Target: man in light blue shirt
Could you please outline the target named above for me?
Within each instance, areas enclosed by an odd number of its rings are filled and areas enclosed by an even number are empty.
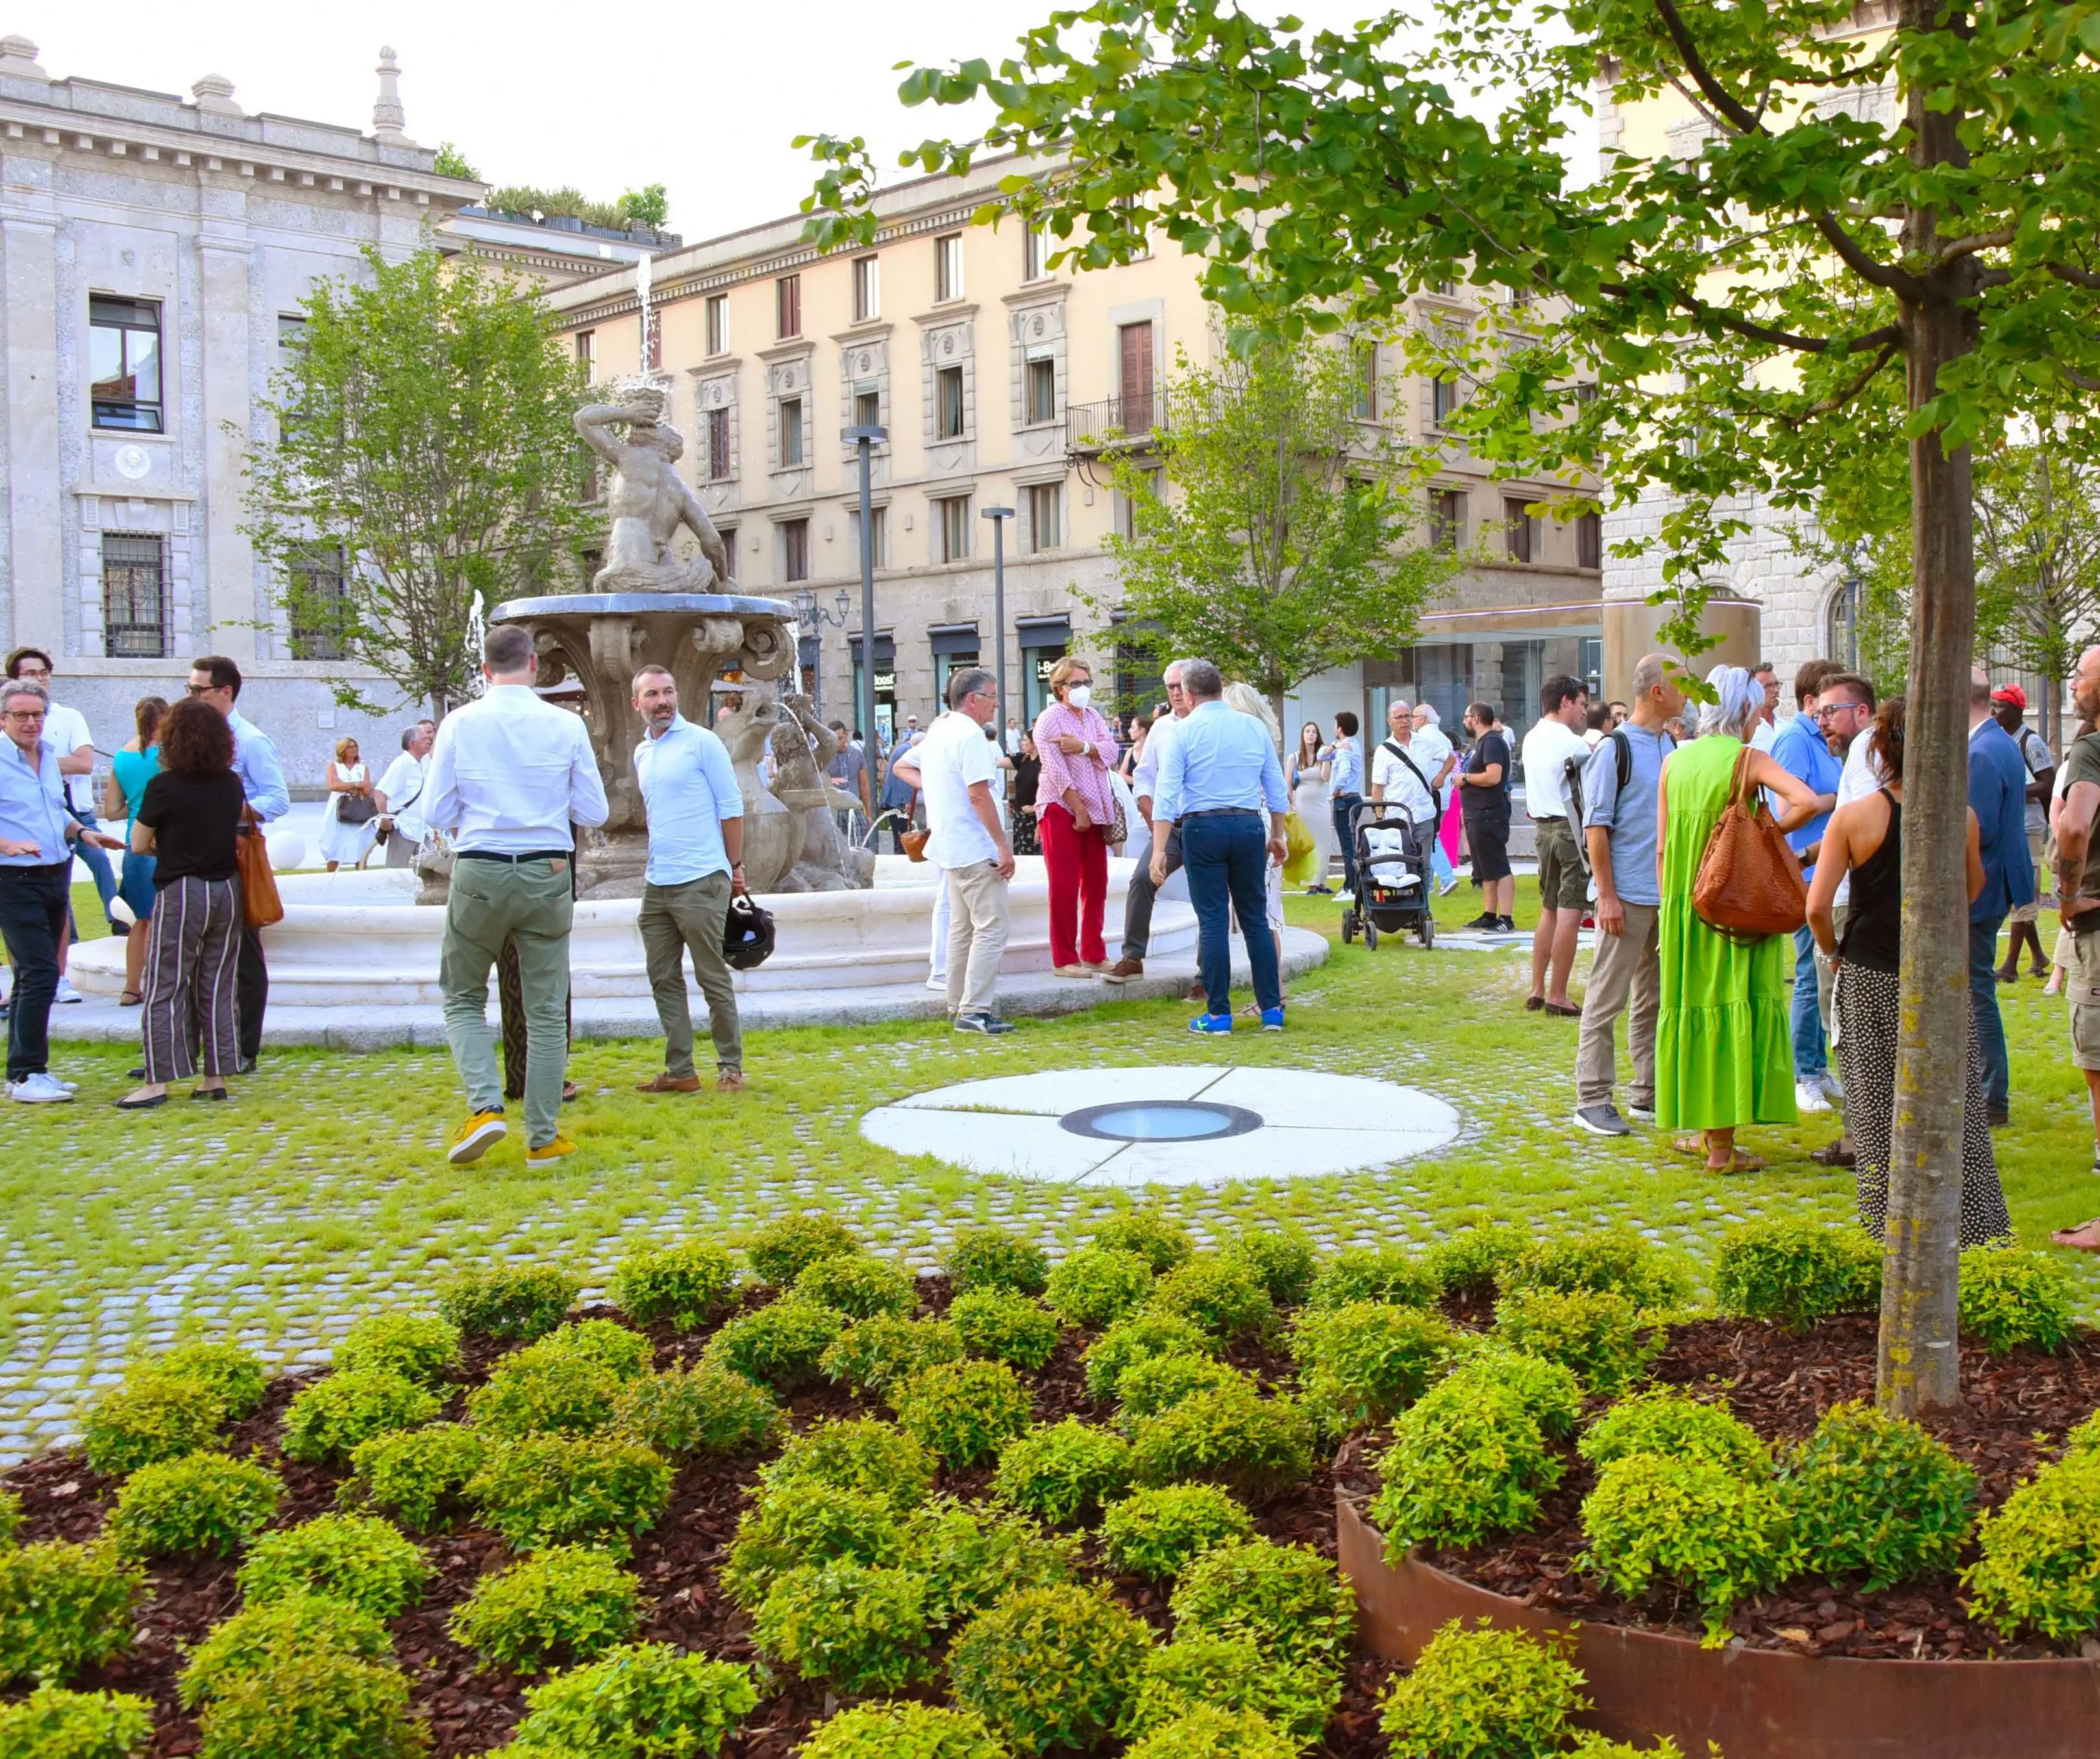
[[[1356,714],[1346,710],[1336,713],[1329,777],[1334,832],[1343,862],[1343,892],[1353,897],[1356,878],[1353,811],[1361,800],[1365,778],[1363,757],[1359,739],[1360,721]]]
[[[1162,757],[1153,815],[1154,825],[1175,826],[1199,925],[1199,960],[1207,1011],[1190,1021],[1190,1029],[1202,1034],[1229,1034],[1232,1029],[1229,916],[1236,912],[1242,928],[1264,1030],[1282,1031],[1284,1019],[1276,939],[1267,929],[1266,867],[1288,855],[1285,822],[1290,804],[1280,760],[1261,721],[1232,710],[1221,701],[1224,682],[1215,665],[1200,659],[1183,663],[1180,682],[1192,708]],[[1155,886],[1165,880],[1166,844],[1156,830],[1150,869]]]
[[[1184,726],[1190,707],[1181,682],[1187,660],[1176,660],[1167,665],[1162,677],[1168,697],[1169,712],[1154,719],[1134,771],[1132,787],[1137,808],[1149,831],[1151,849],[1165,853],[1158,880],[1154,880],[1154,867],[1149,860],[1134,871],[1126,896],[1126,918],[1118,959],[1103,975],[1107,984],[1121,985],[1142,976],[1158,885],[1182,865],[1179,836],[1170,822],[1156,818],[1154,806],[1160,767],[1176,733]]]
[[[741,862],[743,803],[731,760],[721,738],[680,716],[675,681],[665,668],[644,667],[633,679],[633,706],[645,724],[645,735],[634,750],[633,763],[648,819],[649,852],[638,920],[649,979],[666,1042],[665,1070],[637,1089],[646,1093],[690,1093],[700,1088],[681,954],[690,950],[695,978],[706,1002],[717,1061],[718,1091],[733,1091],[743,1087],[740,1028],[732,976],[722,949],[731,895],[744,888]]]

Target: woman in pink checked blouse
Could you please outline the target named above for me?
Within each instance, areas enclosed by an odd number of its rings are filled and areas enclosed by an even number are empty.
[[[1080,978],[1107,968],[1102,926],[1107,881],[1108,833],[1115,812],[1110,774],[1118,752],[1110,723],[1091,705],[1091,669],[1085,663],[1067,655],[1054,665],[1048,680],[1057,700],[1038,717],[1033,734],[1042,761],[1038,797],[1040,840],[1048,875],[1049,928],[1055,973]]]

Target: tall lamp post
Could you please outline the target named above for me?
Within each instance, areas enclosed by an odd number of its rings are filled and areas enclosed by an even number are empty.
[[[820,721],[823,714],[821,689],[821,646],[823,629],[827,627],[845,628],[850,615],[851,597],[843,587],[837,594],[836,613],[827,613],[819,606],[814,590],[805,587],[798,589],[791,597],[799,625],[808,628],[816,633],[819,646],[818,663],[813,668],[810,683],[814,711]]]
[[[1004,530],[1005,522],[1015,518],[1015,509],[1004,505],[982,509],[981,517],[992,522],[994,533],[995,598],[995,643],[996,683],[1002,711],[1011,714],[1013,711],[1007,696],[1006,632],[1004,594]],[[1003,735],[999,749],[1005,749]]]
[[[858,425],[844,429],[841,438],[857,447],[859,490],[863,686],[860,708],[870,760],[867,772],[871,784],[875,775],[873,756],[881,747],[876,710],[876,632],[874,617],[871,506],[871,452],[873,445],[886,439],[886,430],[878,425]]]

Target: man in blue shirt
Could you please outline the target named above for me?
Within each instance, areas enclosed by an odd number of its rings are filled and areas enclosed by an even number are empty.
[[[1830,752],[1818,714],[1820,695],[1826,680],[1842,669],[1830,660],[1810,659],[1798,669],[1793,685],[1798,713],[1777,731],[1770,753],[1779,764],[1828,800],[1822,813],[1786,835],[1787,840],[1804,863],[1804,878],[1813,878],[1814,855],[1823,839],[1842,771],[1842,760]],[[1805,924],[1793,936],[1797,954],[1791,1021],[1798,1108],[1809,1113],[1826,1111],[1838,1092],[1829,1073],[1813,934]]]
[[[1192,1031],[1228,1034],[1232,1029],[1229,920],[1235,912],[1242,927],[1263,1029],[1281,1032],[1285,1020],[1276,939],[1267,929],[1267,866],[1288,855],[1285,822],[1290,806],[1280,760],[1261,721],[1229,708],[1221,699],[1224,683],[1215,664],[1200,659],[1183,663],[1180,681],[1192,707],[1162,760],[1153,823],[1175,826],[1199,928],[1199,961],[1207,1011],[1190,1021]],[[1156,831],[1150,868],[1155,885],[1165,881],[1166,840]]]
[[[1343,864],[1343,893],[1353,897],[1356,880],[1353,810],[1361,803],[1364,783],[1364,764],[1359,737],[1360,721],[1353,712],[1345,710],[1336,713],[1329,781],[1334,828]]]
[[[1996,1128],[2010,1122],[2010,1071],[2008,1054],[1997,1000],[1996,946],[1999,932],[2012,908],[2034,901],[2036,884],[2026,832],[2025,798],[2029,772],[2018,746],[1992,716],[1988,677],[1980,667],[1972,669],[1968,800],[1978,818],[1984,885],[1971,906],[1970,921],[1970,989],[1977,1033],[1984,1061],[1984,1095],[1989,1124]]]
[[[732,1092],[743,1086],[740,1028],[731,972],[723,954],[724,933],[730,898],[744,887],[741,861],[743,804],[731,760],[721,738],[679,715],[676,685],[666,668],[651,664],[634,678],[633,706],[646,723],[645,734],[633,759],[648,820],[649,852],[638,920],[651,986],[667,1043],[664,1072],[638,1087],[644,1093],[693,1092],[701,1086],[693,1060],[694,1038],[681,956],[688,950],[707,1007],[717,1066],[717,1090]]]

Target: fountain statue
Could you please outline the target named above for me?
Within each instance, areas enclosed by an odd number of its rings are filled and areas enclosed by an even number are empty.
[[[573,417],[576,430],[588,447],[612,468],[607,503],[611,526],[605,562],[591,584],[599,592],[702,593],[730,576],[730,563],[725,546],[704,508],[674,468],[684,445],[675,428],[664,422],[664,394],[656,386],[644,385],[629,391],[620,403],[587,406]],[[700,559],[681,562],[672,556],[671,547],[682,527],[690,529],[699,544]],[[624,427],[624,439],[613,437],[615,427]]]

